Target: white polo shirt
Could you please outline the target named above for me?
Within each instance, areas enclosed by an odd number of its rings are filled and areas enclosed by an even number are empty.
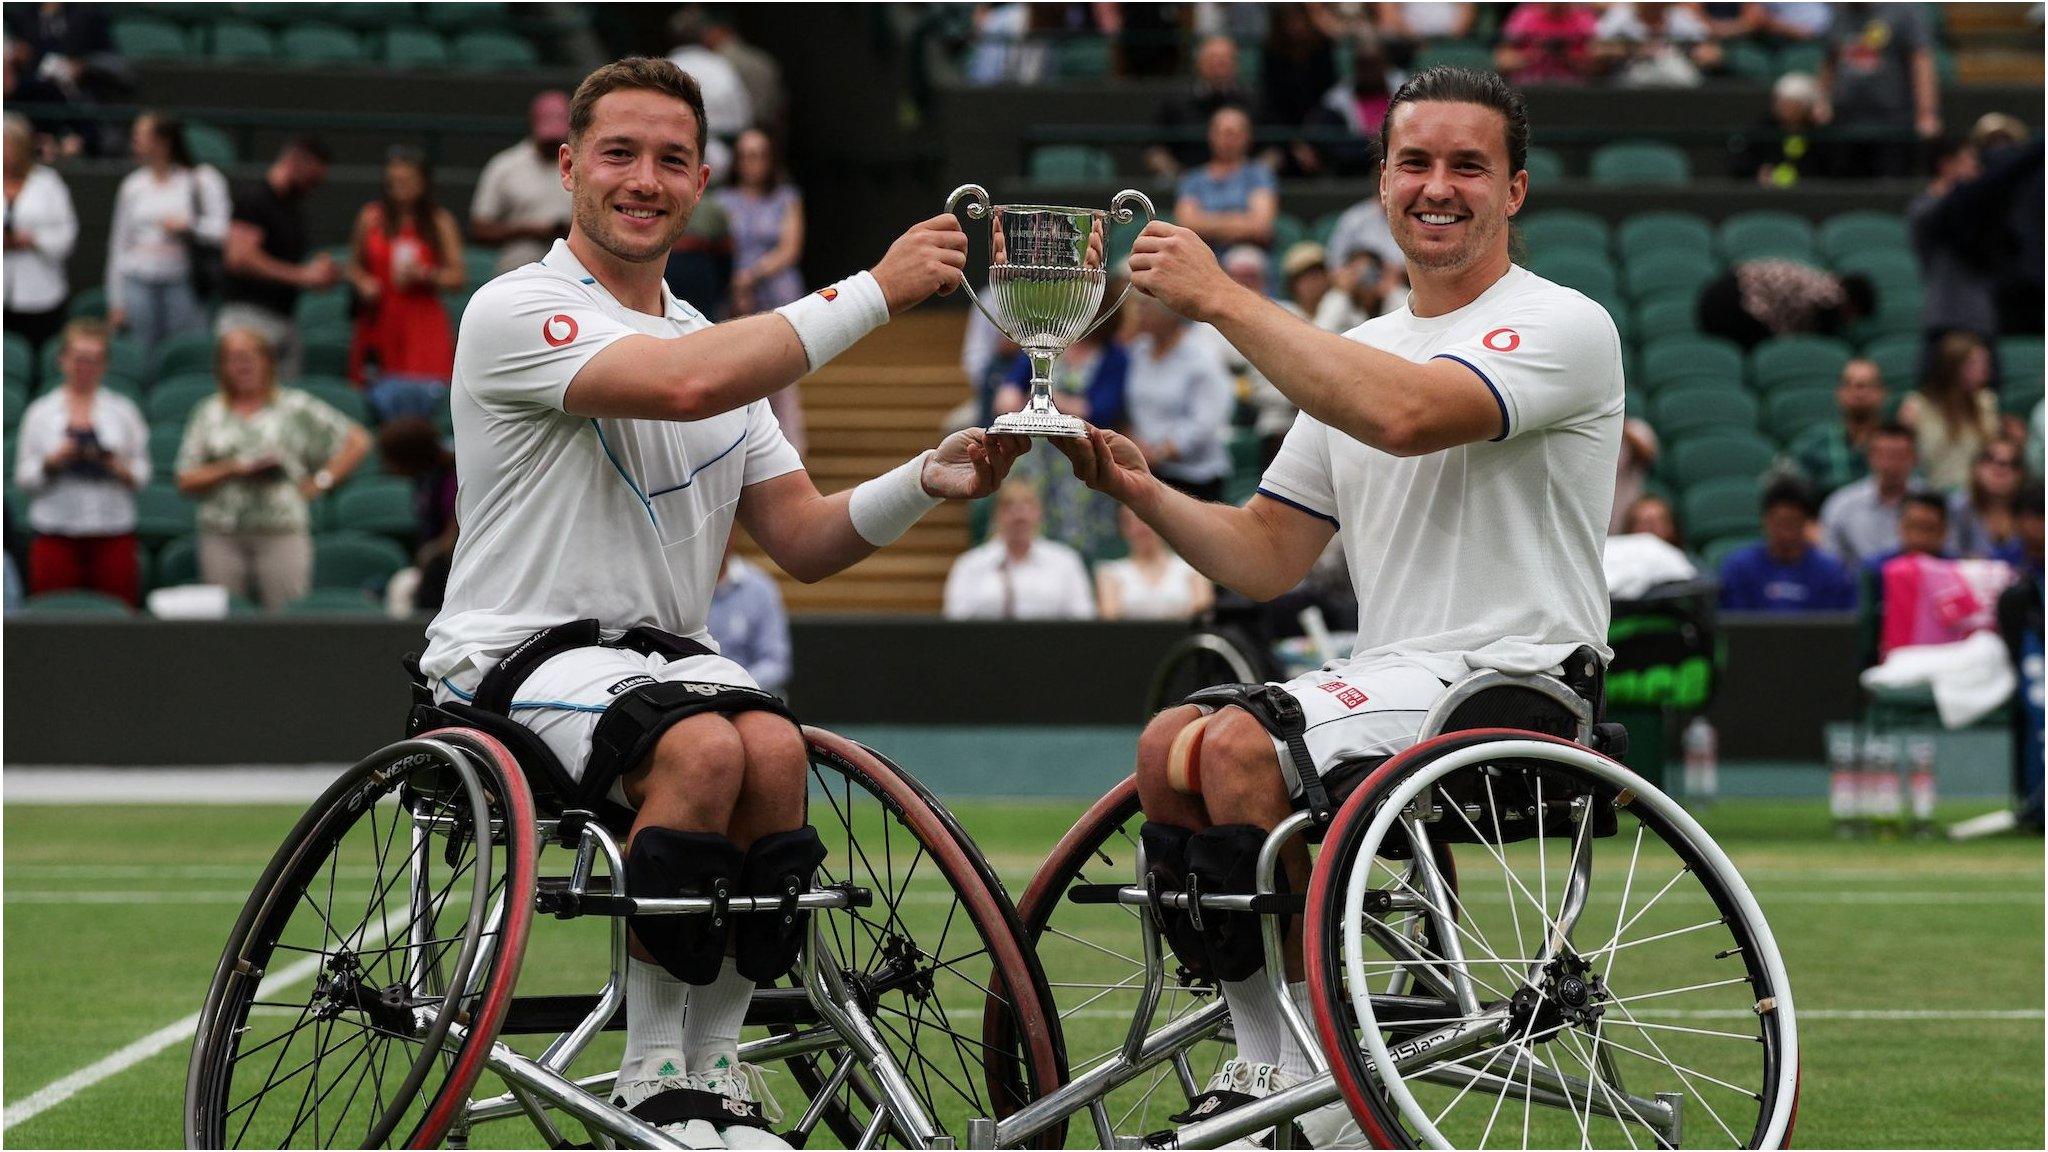
[[[743,487],[800,469],[800,458],[784,438],[765,400],[696,422],[579,418],[561,408],[568,383],[589,359],[616,339],[636,333],[671,338],[711,326],[707,319],[663,288],[664,317],[645,315],[621,306],[559,241],[542,260],[498,277],[477,292],[462,315],[451,392],[457,460],[459,536],[443,609],[429,627],[422,667],[432,677],[480,672],[529,635],[546,626],[595,616],[609,635],[646,623],[716,647],[705,625],[717,570]]]
[[[1604,308],[1581,294],[1514,267],[1470,304],[1447,315],[1419,319],[1407,306],[1356,327],[1346,337],[1417,362],[1442,358],[1461,362],[1483,378],[1500,407],[1504,432],[1495,439],[1406,459],[1373,449],[1302,414],[1260,483],[1260,492],[1337,525],[1359,602],[1359,628],[1352,664],[1404,657],[1448,682],[1478,668],[1531,674],[1555,668],[1577,645],[1591,644],[1605,656],[1609,609],[1602,565],[1623,417],[1623,375],[1619,334]]]

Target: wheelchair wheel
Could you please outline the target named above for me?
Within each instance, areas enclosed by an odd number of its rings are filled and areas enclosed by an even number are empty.
[[[1059,1020],[1053,1015],[1042,971],[1024,940],[1005,889],[974,843],[920,783],[881,756],[851,740],[807,727],[811,758],[810,819],[829,851],[819,883],[853,883],[873,892],[873,906],[820,914],[831,962],[863,1005],[938,1130],[965,1146],[967,1119],[1005,1115],[1063,1082]],[[786,1063],[803,1097],[788,1114],[798,1118],[795,1142],[850,1148],[905,1144],[900,1131],[875,1119],[880,1095],[868,1074],[836,1047],[791,1058]],[[997,1080],[984,1076],[980,1025],[984,1013],[991,1013],[1030,1041],[1018,1048],[1012,1076]],[[813,1135],[821,1124],[831,1137]]]
[[[1260,683],[1275,678],[1272,663],[1247,632],[1231,625],[1206,627],[1177,641],[1168,651],[1154,675],[1147,701],[1148,716],[1180,703],[1188,695],[1203,688],[1232,683]]]
[[[1579,745],[1521,731],[1494,729],[1450,734],[1416,746],[1381,765],[1346,801],[1326,837],[1308,898],[1307,956],[1316,1023],[1345,1099],[1368,1135],[1381,1147],[1786,1147],[1797,1108],[1798,1056],[1795,1013],[1782,959],[1758,905],[1725,854],[1681,807],[1621,765]],[[1458,842],[1461,884],[1449,897],[1433,894],[1428,869],[1406,875],[1386,857],[1407,857],[1418,840]],[[1420,948],[1390,938],[1386,918],[1417,907],[1457,919],[1444,948]],[[1379,994],[1386,972],[1431,972],[1405,997]]]
[[[185,1139],[192,1148],[436,1146],[458,1116],[511,1001],[533,913],[536,851],[533,803],[512,755],[493,739],[471,731],[444,730],[389,746],[349,769],[306,813],[272,859],[239,917],[207,995],[188,1071]]]

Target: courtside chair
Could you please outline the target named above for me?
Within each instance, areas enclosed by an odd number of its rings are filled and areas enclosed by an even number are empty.
[[[224,20],[212,24],[206,36],[209,57],[215,61],[239,63],[246,62],[268,63],[275,59],[278,49],[275,37],[266,29],[256,24],[238,20]]]
[[[1917,334],[1885,336],[1872,340],[1863,347],[1860,357],[1876,364],[1889,391],[1894,394],[1913,388],[1916,382],[1922,341]]]
[[[1717,233],[1717,249],[1726,263],[1763,259],[1785,259],[1810,263],[1815,262],[1814,235],[1811,224],[1801,217],[1780,210],[1758,210],[1733,215],[1723,222]]]
[[[1849,345],[1841,340],[1813,335],[1787,335],[1767,339],[1751,351],[1748,377],[1751,385],[1761,393],[1770,394],[1782,388],[1832,388],[1839,380],[1841,371],[1852,355]]]
[[[1766,433],[1780,443],[1788,444],[1810,428],[1835,422],[1838,411],[1833,389],[1793,388],[1773,392],[1765,398],[1759,424]]]
[[[1591,155],[1589,174],[1595,184],[1614,186],[1672,186],[1685,184],[1691,177],[1691,165],[1686,153],[1675,145],[1653,141],[1623,141],[1600,146]]]
[[[1836,215],[1823,222],[1816,234],[1816,246],[1821,256],[1837,266],[1844,257],[1867,251],[1905,251],[1911,248],[1907,228],[1902,218],[1894,214],[1869,211],[1856,211]]]
[[[1743,355],[1739,346],[1723,338],[1708,336],[1666,337],[1646,344],[1641,355],[1644,376],[1651,384],[1691,377],[1705,376],[1724,381],[1738,387],[1744,379]]]
[[[381,46],[381,60],[391,68],[427,70],[445,68],[450,60],[447,42],[438,34],[428,29],[399,26],[389,29],[384,35]]]
[[[352,530],[390,538],[409,546],[417,542],[420,527],[415,510],[411,485],[400,477],[374,475],[350,481],[325,502],[333,504],[332,525],[336,530]]]
[[[361,39],[355,32],[337,25],[321,23],[299,23],[287,27],[279,37],[280,60],[286,64],[312,66],[352,65],[367,62],[368,56]]]
[[[1700,289],[1721,274],[1718,262],[1709,254],[1680,250],[1665,252],[1645,252],[1625,259],[1624,276],[1628,297],[1638,301],[1668,295],[1684,295],[1696,300]]]
[[[196,55],[182,28],[169,22],[145,16],[132,16],[114,20],[109,31],[118,54],[129,59],[180,59]]]
[[[338,530],[315,535],[313,540],[314,550],[313,586],[319,588],[341,588],[363,590],[382,587],[394,573],[408,564],[409,558],[405,550],[390,540],[357,531]]]
[[[134,609],[123,600],[105,593],[80,589],[40,593],[29,597],[12,614],[29,615],[84,615],[129,617],[135,614]]]
[[[196,505],[174,486],[169,477],[159,476],[136,492],[136,534],[140,542],[151,547],[159,547],[179,537],[196,532]]]
[[[1611,231],[1606,221],[1591,213],[1573,209],[1555,209],[1532,214],[1517,221],[1516,225],[1532,256],[1545,255],[1563,251],[1581,251],[1599,255],[1604,261],[1610,245]]]
[[[1634,310],[1634,327],[1639,339],[1646,342],[1668,337],[1698,335],[1696,294],[1681,292],[1658,294],[1640,302]]]
[[[1719,430],[1750,431],[1758,426],[1759,406],[1756,400],[1741,388],[1696,383],[1672,385],[1656,392],[1651,403],[1652,423],[1661,438],[1668,441]]]
[[[1618,294],[1620,285],[1614,266],[1604,255],[1597,252],[1567,249],[1534,255],[1528,267],[1539,276],[1590,295],[1611,296]]]
[[[211,375],[215,369],[216,360],[215,337],[209,332],[195,332],[171,338],[159,346],[156,353],[155,379],[162,380],[188,374],[200,374]]]
[[[1738,477],[1753,482],[1771,467],[1777,454],[1775,446],[1758,432],[1716,431],[1697,434],[1671,444],[1659,462],[1665,478],[1682,491],[1709,480]]]
[[[1757,484],[1754,479],[1732,477],[1705,481],[1687,488],[1681,494],[1679,512],[1687,537],[1697,547],[1710,540],[1752,536],[1757,532],[1760,517]]]
[[[333,407],[358,424],[368,425],[370,421],[367,405],[360,391],[344,379],[309,375],[300,379],[294,386]]]
[[[479,71],[531,69],[539,64],[539,55],[531,43],[524,38],[510,33],[490,30],[465,31],[452,44],[452,62],[458,69]]]
[[[1654,211],[1634,215],[1621,223],[1615,233],[1617,253],[1626,261],[1653,254],[1687,253],[1710,260],[1714,252],[1714,237],[1712,227],[1698,215],[1678,211]]]

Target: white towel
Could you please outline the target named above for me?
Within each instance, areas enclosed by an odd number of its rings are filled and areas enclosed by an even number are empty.
[[[2010,699],[2018,684],[2004,644],[1994,632],[1980,631],[1961,641],[1944,644],[1903,646],[1893,650],[1882,663],[1861,673],[1861,682],[1867,689],[1897,689],[1930,685],[1942,724],[1951,729],[1965,727],[1993,711]]]
[[[1639,598],[1651,588],[1661,584],[1692,579],[1699,573],[1684,552],[1648,532],[1608,537],[1604,553],[1604,568],[1611,599],[1628,600]]]

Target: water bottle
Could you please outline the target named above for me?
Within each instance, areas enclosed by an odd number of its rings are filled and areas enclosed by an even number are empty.
[[[1907,738],[1906,749],[1908,765],[1907,782],[1911,816],[1911,833],[1918,838],[1934,835],[1937,797],[1937,783],[1934,768],[1936,753],[1936,744],[1933,735],[1926,733],[1915,733]]]
[[[1687,799],[1701,805],[1713,802],[1718,786],[1718,738],[1713,726],[1704,716],[1697,716],[1686,725],[1682,737],[1684,764],[1684,791]]]
[[[1857,834],[1860,815],[1858,789],[1860,774],[1859,754],[1860,744],[1859,734],[1854,723],[1838,722],[1824,726],[1829,770],[1829,812],[1837,836],[1847,838]]]

